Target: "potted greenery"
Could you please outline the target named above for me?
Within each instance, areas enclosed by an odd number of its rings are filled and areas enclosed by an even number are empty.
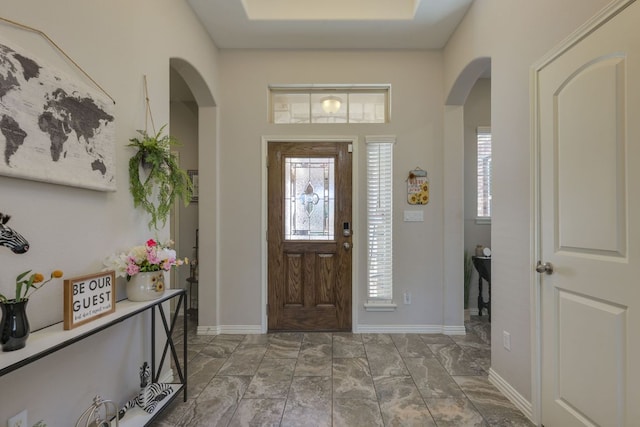
[[[470,290],[471,284],[471,280],[473,268],[473,264],[472,259],[467,250],[465,250],[464,253],[464,299],[465,321],[470,320],[469,301]]]
[[[158,228],[159,223],[165,224],[172,205],[177,198],[183,199],[185,206],[189,204],[193,191],[192,183],[187,173],[179,167],[177,156],[170,151],[172,146],[179,145],[175,138],[169,135],[161,136],[166,125],[161,127],[159,132],[154,135],[149,135],[147,131],[137,130],[141,137],[131,138],[129,146],[137,148],[136,154],[129,160],[130,191],[133,197],[135,207],[141,206],[150,216],[149,227]],[[141,169],[144,175],[141,179]]]

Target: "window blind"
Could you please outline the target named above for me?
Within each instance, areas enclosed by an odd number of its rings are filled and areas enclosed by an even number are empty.
[[[491,218],[491,191],[492,147],[491,127],[478,127],[477,130],[477,218]]]
[[[391,302],[392,298],[392,171],[393,140],[371,140],[367,139],[367,221],[368,255],[368,302]]]

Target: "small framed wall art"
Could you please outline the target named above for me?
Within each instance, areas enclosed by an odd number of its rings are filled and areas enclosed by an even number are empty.
[[[64,279],[64,330],[69,330],[86,323],[116,311],[115,288],[116,284],[115,279],[115,271],[110,271],[102,272],[68,279]]]
[[[199,187],[198,170],[188,170],[187,172],[191,180],[193,188],[191,202],[198,202]]]

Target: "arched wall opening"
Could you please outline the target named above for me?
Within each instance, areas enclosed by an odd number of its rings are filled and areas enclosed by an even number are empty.
[[[479,79],[483,77],[490,77],[491,73],[491,57],[480,57],[471,61],[461,72],[454,83],[449,93],[445,104],[448,106],[463,106],[470,92],[477,81]]]
[[[448,94],[445,105],[444,120],[444,192],[447,196],[444,200],[444,297],[445,315],[444,324],[453,327],[464,324],[464,292],[463,285],[464,281],[462,268],[464,251],[464,146],[465,134],[464,105],[469,94],[479,78],[490,76],[491,66],[491,57],[480,57],[471,61],[460,73]]]
[[[181,167],[195,172],[198,177],[198,188],[197,201],[193,201],[186,209],[176,209],[178,218],[173,224],[177,229],[182,250],[178,254],[197,260],[197,269],[185,266],[174,286],[185,287],[189,290],[187,305],[190,309],[189,313],[198,324],[213,325],[217,324],[217,241],[216,187],[217,179],[217,124],[216,104],[211,91],[199,72],[188,62],[180,58],[170,58],[171,88],[171,119],[170,126],[173,135],[175,130],[182,133],[191,143],[191,147],[186,147],[181,155]],[[197,275],[198,282],[195,286],[186,280],[192,273]]]

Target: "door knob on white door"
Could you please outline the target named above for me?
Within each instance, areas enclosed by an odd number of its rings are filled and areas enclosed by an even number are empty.
[[[554,270],[553,265],[549,262],[544,263],[544,264],[540,261],[539,260],[536,266],[536,270],[539,274],[540,273],[552,274]]]

